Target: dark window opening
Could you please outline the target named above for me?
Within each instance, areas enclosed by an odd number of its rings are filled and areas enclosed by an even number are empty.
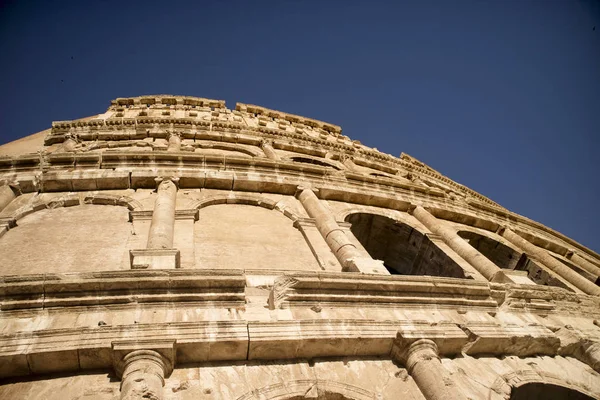
[[[407,225],[382,216],[363,213],[358,213],[347,216],[346,221],[352,224],[351,231],[371,256],[375,259],[383,260],[385,266],[392,275],[423,275],[466,278],[461,267],[433,243],[429,238]]]
[[[464,239],[482,254],[500,268],[527,272],[527,277],[536,284],[561,287],[571,291],[572,289],[564,282],[541,267],[532,260],[528,258],[526,254],[521,254],[509,247],[495,240],[473,232],[463,231],[459,231],[458,235]]]
[[[543,383],[528,383],[516,388],[514,388],[511,393],[510,400],[544,400],[548,399],[559,400],[592,400],[593,398],[575,390],[561,386]]]
[[[482,235],[476,233],[465,231],[461,231],[457,234],[467,241],[472,246],[500,268],[509,269],[515,269],[521,255],[509,247],[497,241]]]
[[[298,162],[311,164],[326,167],[334,168],[339,170],[340,169],[330,164],[320,161],[309,158],[301,157],[292,157],[291,160],[295,162]]]
[[[390,179],[391,177],[387,175],[378,173],[370,173],[369,175],[376,177],[379,177],[386,178]]]

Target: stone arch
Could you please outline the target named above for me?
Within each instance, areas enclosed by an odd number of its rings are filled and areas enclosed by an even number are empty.
[[[291,220],[295,222],[301,217],[287,207],[281,205],[270,199],[258,195],[246,194],[236,194],[234,195],[230,194],[226,195],[221,195],[211,196],[194,203],[191,208],[194,209],[201,209],[209,206],[223,204],[229,204],[250,205],[278,211]]]
[[[206,198],[194,204],[193,207],[200,210],[198,223],[194,224],[195,267],[219,269],[226,268],[288,270],[320,270],[319,263],[307,242],[306,238],[294,223],[301,217],[283,204],[258,195],[231,193],[227,195],[219,195]],[[288,258],[293,253],[296,257]]]
[[[312,398],[322,400],[373,400],[377,398],[376,394],[360,387],[340,382],[328,380],[298,380],[270,385],[254,390],[236,399],[239,400],[261,400],[265,399],[272,400],[298,400],[308,398]]]
[[[581,395],[583,397],[573,397],[574,400],[583,400],[588,398],[600,400],[600,392],[591,388],[583,382],[577,382],[567,378],[539,369],[535,371],[529,370],[519,370],[506,373],[497,378],[491,387],[487,397],[489,400],[497,398],[498,394],[502,394],[505,400],[518,400],[522,398],[513,396],[520,388],[524,388],[528,385],[548,385],[552,387],[562,388],[569,392]],[[571,397],[562,397],[562,399],[571,399]],[[531,400],[536,400],[536,398],[528,398]]]
[[[417,220],[410,220],[411,216],[407,213],[403,213],[399,211],[382,208],[357,205],[352,205],[344,208],[335,215],[337,221],[345,221],[349,215],[359,213],[364,213],[378,215],[406,224],[417,230],[423,234],[428,233]]]
[[[0,248],[7,255],[0,260],[0,275],[10,275],[26,273],[53,272],[57,273],[78,272],[91,272],[128,269],[129,250],[135,247],[135,238],[127,209],[141,205],[128,202],[118,196],[85,198],[82,203],[80,196],[69,194],[35,202],[16,211],[14,217],[9,225],[10,229],[0,239]]]
[[[38,196],[33,202],[18,209],[7,218],[12,220],[11,225],[14,225],[17,221],[30,214],[45,209],[53,209],[63,207],[70,207],[87,204],[102,205],[109,205],[126,207],[130,211],[138,211],[143,209],[143,205],[138,201],[128,196],[124,196],[109,194],[94,194],[85,196],[83,199],[76,193],[68,193],[68,194],[56,196],[51,198],[43,199]]]
[[[406,220],[390,217],[387,212],[374,213],[368,212],[346,213],[345,221],[351,224],[350,229],[356,238],[373,259],[383,260],[385,266],[391,274],[410,275],[422,275],[452,277],[457,278],[468,278],[463,269],[456,261],[447,254],[431,239],[432,235],[416,228]]]
[[[482,254],[499,267],[505,269],[515,269],[520,260],[523,252],[512,244],[495,234],[481,229],[465,226],[457,226],[457,235],[461,237]]]
[[[461,225],[456,227],[458,235],[466,241],[480,253],[501,269],[519,271],[527,275],[527,278],[537,284],[561,287],[569,290],[573,290],[561,278],[554,273],[530,258],[526,253],[508,241],[496,234],[482,229]]]

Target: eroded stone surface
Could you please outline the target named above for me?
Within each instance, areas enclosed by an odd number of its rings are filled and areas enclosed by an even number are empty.
[[[409,156],[392,157],[342,135],[340,126],[243,103],[229,110],[221,100],[163,95],[115,99],[105,113],[79,120],[54,122],[49,130],[0,147],[0,399],[231,399],[244,400],[289,399],[519,399],[526,397],[600,399],[600,302],[598,283],[600,256],[556,231],[511,212]]]

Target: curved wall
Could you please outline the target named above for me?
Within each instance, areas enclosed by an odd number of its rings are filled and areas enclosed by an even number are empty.
[[[392,157],[344,136],[339,126],[240,102],[231,110],[220,100],[163,95],[115,99],[104,114],[73,121],[56,121],[48,131],[0,147],[0,397],[42,399],[86,398],[221,399],[511,399],[532,392],[565,397],[570,393],[600,399],[600,255],[561,234],[506,209],[408,155]]]

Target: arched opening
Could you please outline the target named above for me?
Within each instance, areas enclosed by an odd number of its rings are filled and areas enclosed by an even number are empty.
[[[196,268],[219,269],[268,269],[291,270],[321,270],[317,262],[301,232],[293,226],[293,221],[285,216],[281,212],[253,205],[239,204],[217,204],[201,208],[199,212],[199,221],[194,225],[195,263]]]
[[[352,224],[351,231],[370,255],[376,259],[383,260],[385,266],[391,274],[408,275],[426,275],[465,278],[462,268],[439,248],[427,237],[408,225],[383,216],[364,213],[357,213],[346,216],[346,221]]]
[[[29,214],[18,220],[17,226],[7,232],[0,240],[0,275],[25,274],[37,273],[88,272],[127,269],[129,265],[129,251],[133,245],[132,238],[135,238],[129,219],[128,208],[108,205],[95,205],[87,204],[77,206],[45,209]]]
[[[512,390],[510,400],[545,400],[549,399],[556,400],[593,400],[593,398],[576,390],[561,386],[543,383],[527,383]]]
[[[521,271],[525,271],[528,278],[536,284],[561,287],[571,290],[565,283],[558,279],[527,257],[526,253],[519,253],[508,246],[500,242],[486,236],[470,231],[459,231],[457,234],[465,240],[472,246],[500,268]]]
[[[511,248],[497,241],[485,236],[469,231],[459,231],[458,235],[467,241],[472,246],[500,268],[507,269],[514,269],[519,261],[521,254],[518,253]]]
[[[294,156],[289,159],[295,162],[306,163],[320,166],[333,168],[339,170],[339,168],[331,164],[318,160],[311,158]]]

